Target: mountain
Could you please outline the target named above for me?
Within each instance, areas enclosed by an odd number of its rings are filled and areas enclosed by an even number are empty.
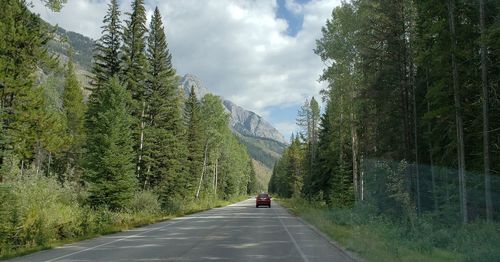
[[[282,134],[274,127],[260,116],[253,112],[245,109],[226,99],[221,98],[224,106],[229,115],[230,125],[231,129],[238,138],[240,142],[246,146],[249,153],[254,160],[254,165],[258,178],[265,191],[270,175],[271,171],[275,163],[281,156],[287,144]],[[186,95],[190,92],[191,88],[193,88],[199,99],[211,92],[205,87],[200,79],[194,75],[190,74],[186,74],[181,80],[181,85]]]

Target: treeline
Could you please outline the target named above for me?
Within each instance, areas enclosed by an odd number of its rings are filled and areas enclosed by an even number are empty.
[[[228,119],[219,97],[207,95],[198,101],[193,89],[187,99],[179,86],[179,79],[172,64],[160,11],[156,8],[147,27],[144,0],[135,0],[125,22],[120,21],[120,13],[117,1],[112,0],[103,21],[102,34],[97,43],[93,58],[90,90],[84,91],[76,75],[70,49],[67,61],[56,57],[47,51],[47,44],[53,37],[54,31],[36,15],[30,12],[25,1],[15,0],[1,0],[0,21],[0,119],[1,123],[0,156],[0,247],[7,246],[12,249],[33,245],[36,238],[44,235],[31,227],[41,227],[57,231],[67,226],[53,221],[39,203],[52,190],[55,196],[47,199],[46,207],[56,213],[71,209],[74,213],[69,219],[75,223],[69,232],[84,236],[88,226],[99,222],[99,218],[81,217],[86,213],[103,214],[154,210],[155,214],[177,213],[188,209],[189,205],[207,200],[215,205],[218,199],[225,200],[255,192],[256,184],[250,156],[229,130]],[[46,1],[54,11],[61,7],[61,1]],[[20,232],[30,232],[26,238],[19,236]],[[102,232],[98,229],[89,232]]]
[[[322,29],[322,36],[317,42],[315,52],[326,65],[321,78],[328,86],[323,93],[325,105],[316,139],[316,114],[309,114],[306,129],[296,137],[282,159],[277,163],[270,185],[270,190],[286,196],[298,195],[336,207],[352,207],[355,203],[370,202],[379,213],[413,216],[430,213],[445,220],[466,223],[472,220],[483,219],[490,221],[499,217],[498,206],[500,198],[498,173],[500,169],[500,151],[498,147],[500,140],[500,98],[500,2],[484,0],[470,1],[416,1],[354,0],[343,4],[333,10],[331,17]],[[303,126],[303,114],[301,109],[298,123]],[[310,102],[309,112],[316,111]]]

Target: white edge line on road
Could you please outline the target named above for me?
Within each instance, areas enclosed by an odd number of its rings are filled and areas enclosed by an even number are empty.
[[[52,262],[70,256],[80,253],[95,249],[96,248],[104,246],[130,238],[142,235],[143,234],[162,229],[166,227],[186,221],[199,217],[199,214],[198,214],[194,216],[187,216],[171,219],[173,220],[166,221],[164,221],[168,224],[158,228],[153,228],[149,230],[145,231],[119,239],[111,241],[106,243],[91,247],[71,253],[58,257],[47,260],[44,262]],[[215,209],[220,209],[226,207],[225,205],[224,207],[212,208],[212,209],[200,212],[201,213]],[[174,220],[178,220],[180,221],[175,221],[172,223],[168,223],[168,222],[172,221]],[[232,205],[240,203],[239,201],[238,203],[230,204]]]
[[[108,245],[117,242],[125,240],[129,238],[135,237],[150,232],[157,230],[159,230],[172,225],[180,223],[186,221],[193,219],[191,218],[196,218],[196,216],[192,217],[188,217],[186,220],[187,217],[183,217],[183,219],[178,221],[174,221],[173,223],[168,223],[170,221],[166,221],[168,224],[161,227],[153,228],[149,230],[141,232],[137,234],[132,235],[118,239],[102,244],[84,249],[58,257],[47,260],[44,262],[49,262],[56,261],[60,259],[80,253],[95,249],[96,248]]]
[[[293,217],[297,219],[304,225],[308,227],[314,232],[328,242],[337,249],[345,255],[350,259],[354,261],[360,262],[364,262],[366,260],[364,260],[355,253],[353,253],[347,250],[342,246],[334,240],[329,237],[324,233],[313,225],[308,222],[301,217],[293,214],[288,209],[283,207],[288,214]]]
[[[278,215],[274,208],[273,211],[277,216],[280,222],[284,228],[286,232],[287,232],[295,247],[301,256],[304,262],[309,262],[308,258],[305,255],[298,244],[293,236],[286,226],[283,222],[279,214]]]

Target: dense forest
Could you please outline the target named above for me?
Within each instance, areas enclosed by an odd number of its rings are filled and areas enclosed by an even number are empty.
[[[275,167],[269,186],[270,191],[285,197],[305,198],[311,204],[330,210],[326,217],[335,217],[333,210],[348,210],[350,219],[338,219],[355,228],[368,224],[374,229],[373,220],[384,221],[385,235],[396,232],[394,246],[399,247],[405,243],[419,243],[415,249],[439,247],[465,254],[468,261],[490,261],[498,259],[499,250],[495,246],[499,239],[500,195],[500,108],[500,2],[488,0],[406,1],[378,0],[354,0],[345,2],[333,10],[330,18],[322,30],[322,37],[317,40],[315,52],[326,65],[319,79],[329,84],[322,94],[325,107],[321,116],[316,100],[307,101],[298,113],[297,122],[302,131],[292,137],[291,144]],[[359,245],[364,240],[351,236]],[[489,226],[478,226],[484,222]]]
[[[158,9],[154,10],[148,26],[144,0],[133,0],[130,13],[125,13],[126,21],[120,21],[121,14],[117,0],[111,0],[102,27],[102,35],[97,41],[91,64],[90,89],[85,92],[75,73],[71,48],[66,49],[68,60],[59,59],[50,50],[55,33],[54,29],[28,10],[28,1],[18,0],[1,0],[0,21],[0,124],[0,257],[19,251],[49,245],[55,241],[87,237],[153,221],[164,217],[205,209],[256,191],[255,173],[245,147],[240,144],[229,128],[228,117],[218,96],[207,95],[199,101],[193,90],[187,99],[179,88],[179,79],[173,67],[161,15]],[[44,1],[54,12],[63,7],[64,1]]]

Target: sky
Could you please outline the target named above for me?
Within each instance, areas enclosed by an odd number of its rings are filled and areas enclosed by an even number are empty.
[[[280,131],[287,138],[297,130],[295,123],[298,107],[313,96],[320,102],[319,91],[326,87],[326,83],[317,82],[324,66],[319,57],[314,54],[315,41],[321,37],[321,29],[329,18],[334,7],[340,4],[339,0],[145,0],[148,18],[157,5],[161,12],[167,36],[168,46],[173,58],[172,62],[179,75],[190,73],[199,77],[208,89],[216,94],[231,100],[237,104],[262,116]],[[80,33],[94,39],[99,39],[103,19],[109,0],[70,0],[58,14],[49,10],[38,0],[33,0],[32,10],[52,24],[57,24],[64,29]],[[131,0],[119,0],[122,19],[126,18],[125,12],[130,12]]]

